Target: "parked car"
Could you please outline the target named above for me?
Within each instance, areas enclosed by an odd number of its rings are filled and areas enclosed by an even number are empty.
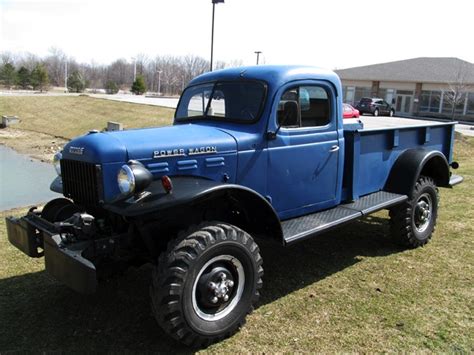
[[[383,115],[387,115],[391,117],[395,115],[395,109],[388,103],[384,100],[380,98],[362,98],[356,106],[356,109],[358,109],[360,114],[368,113],[376,116]]]
[[[360,115],[359,111],[349,104],[345,104],[344,102],[343,107],[343,118],[359,118]]]

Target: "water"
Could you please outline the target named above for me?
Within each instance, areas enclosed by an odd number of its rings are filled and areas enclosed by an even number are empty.
[[[0,211],[8,209],[46,202],[54,198],[60,197],[60,195],[49,190],[49,186],[56,176],[56,173],[52,164],[37,161],[33,161],[27,156],[18,153],[10,148],[0,145]]]

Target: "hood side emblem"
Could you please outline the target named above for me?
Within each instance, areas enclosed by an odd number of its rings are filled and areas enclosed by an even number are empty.
[[[84,147],[76,147],[72,146],[70,147],[69,148],[69,153],[72,154],[79,155],[83,155],[84,149]]]
[[[200,147],[184,149],[171,149],[159,150],[153,151],[153,158],[176,157],[184,156],[189,155],[213,154],[217,153],[217,146],[206,146],[204,147]]]

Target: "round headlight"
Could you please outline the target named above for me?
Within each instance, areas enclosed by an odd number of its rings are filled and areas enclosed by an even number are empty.
[[[133,173],[132,168],[128,165],[123,165],[119,171],[117,178],[118,185],[120,190],[122,194],[130,194],[134,192],[135,188],[135,177]]]
[[[62,158],[62,154],[61,152],[57,152],[53,157],[53,164],[56,171],[59,176],[61,176],[61,172],[60,161]]]

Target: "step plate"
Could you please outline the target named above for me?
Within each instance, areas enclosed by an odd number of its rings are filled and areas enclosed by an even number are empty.
[[[341,225],[382,209],[387,208],[405,201],[409,197],[402,195],[381,191],[362,197],[357,201],[350,203],[341,205],[331,209],[296,218],[288,220],[282,222],[282,226],[285,244],[291,244],[319,234]]]

